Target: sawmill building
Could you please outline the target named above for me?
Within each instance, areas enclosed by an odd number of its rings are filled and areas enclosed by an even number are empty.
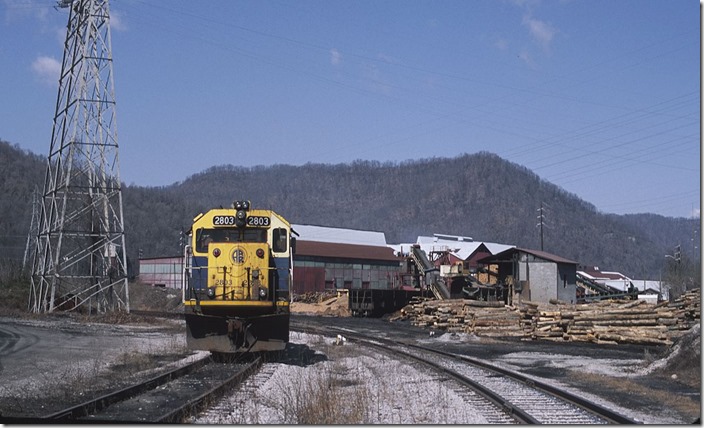
[[[530,301],[538,303],[548,303],[552,298],[568,303],[575,303],[576,297],[576,276],[577,262],[572,261],[543,251],[515,247],[478,260],[478,262],[488,265],[493,264],[498,265],[498,279],[512,289],[510,294],[513,301]]]

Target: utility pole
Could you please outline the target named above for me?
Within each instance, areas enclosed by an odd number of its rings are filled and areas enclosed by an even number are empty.
[[[680,263],[681,265],[681,246],[679,243],[675,248],[674,254],[674,258],[679,266]]]
[[[537,217],[538,219],[538,224],[535,226],[540,228],[540,250],[544,252],[544,230],[547,226],[545,223],[545,208],[550,208],[545,203],[541,201],[541,207],[537,210],[539,213]]]
[[[108,0],[58,0],[57,6],[69,12],[58,92],[43,192],[40,203],[40,218],[33,258],[29,309],[34,312],[81,309],[88,313],[112,310],[129,310],[129,300],[121,186],[119,171],[112,55]]]

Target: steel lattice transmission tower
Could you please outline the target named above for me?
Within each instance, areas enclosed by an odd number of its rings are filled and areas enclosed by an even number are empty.
[[[70,9],[47,167],[41,205],[40,220],[33,257],[29,309],[35,312],[50,312],[56,309],[72,310],[79,307],[88,312],[115,310],[129,310],[129,299],[121,188],[119,174],[113,70],[108,0],[59,0],[58,6]]]

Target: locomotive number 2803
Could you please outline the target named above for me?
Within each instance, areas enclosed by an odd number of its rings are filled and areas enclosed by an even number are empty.
[[[246,219],[247,226],[256,227],[270,227],[270,218],[265,216],[248,216]],[[236,216],[218,215],[213,217],[213,226],[232,226],[236,225]]]
[[[216,226],[226,226],[235,225],[235,216],[218,215],[213,217],[213,225]]]
[[[270,226],[270,218],[265,216],[251,216],[247,217],[247,226],[262,227],[266,227]]]

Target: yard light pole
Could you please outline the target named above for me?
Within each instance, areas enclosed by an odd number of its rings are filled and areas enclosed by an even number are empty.
[[[682,282],[680,270],[681,260],[681,246],[677,245],[674,250],[674,255],[667,254],[664,256],[667,261],[668,258],[675,261],[674,267],[672,270],[668,267],[668,276],[670,283],[670,295],[673,290],[673,285],[677,282]],[[678,287],[682,285],[683,284],[678,284]]]

